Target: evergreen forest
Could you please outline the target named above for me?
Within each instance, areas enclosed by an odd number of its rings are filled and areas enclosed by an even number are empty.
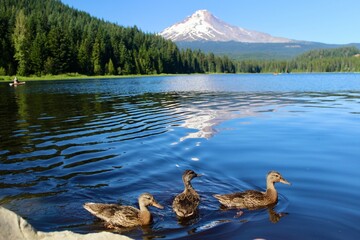
[[[236,72],[259,73],[265,73],[274,72],[279,73],[302,72],[360,72],[360,51],[357,47],[343,47],[331,49],[324,49],[312,50],[298,56],[290,60],[244,60],[236,62]]]
[[[59,0],[0,0],[0,75],[12,75],[29,76],[54,75],[70,73],[77,73],[87,75],[120,75],[145,74],[210,73],[255,73],[274,72],[278,73],[299,72],[360,72],[360,50],[355,47],[346,47],[334,49],[328,49],[312,50],[290,60],[237,60],[231,59],[227,56],[221,56],[210,53],[204,53],[199,50],[181,49],[174,43],[155,34],[145,33],[136,27],[123,27],[116,24],[92,17],[88,13],[74,9],[64,4]]]
[[[107,75],[179,73],[230,72],[235,72],[235,67],[228,57],[219,57],[212,54],[205,54],[200,51],[187,50],[179,50],[176,44],[157,35],[143,32],[136,27],[124,27],[92,17],[87,13],[73,9],[57,0],[0,0],[0,53],[0,75],[12,75],[17,74],[21,76],[72,73],[78,73],[88,75]]]

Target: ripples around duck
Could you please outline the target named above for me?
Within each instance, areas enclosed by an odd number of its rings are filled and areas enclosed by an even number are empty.
[[[359,210],[352,210],[359,195],[350,189],[358,189],[359,145],[360,89],[354,84],[351,90],[333,82],[340,77],[331,75],[331,86],[323,90],[325,76],[260,76],[195,76],[74,81],[34,82],[12,89],[0,84],[1,95],[0,100],[0,204],[18,213],[40,230],[70,230],[83,233],[104,230],[103,226],[81,207],[84,202],[103,202],[136,205],[138,194],[149,191],[164,206],[165,210],[151,209],[154,214],[154,222],[151,227],[128,230],[122,233],[134,238],[221,238],[226,239],[281,238],[318,237],[334,239],[345,236],[351,238],[359,234],[358,227],[354,225],[360,215]],[[268,171],[273,169],[280,172],[295,185],[290,187],[278,186],[279,203],[273,208],[245,212],[244,216],[236,217],[236,211],[223,211],[211,194],[265,188],[265,176]],[[183,189],[181,174],[186,169],[193,169],[205,176],[192,181],[201,197],[199,216],[188,222],[178,222],[170,207],[173,197]],[[316,224],[328,230],[328,234],[315,229]],[[358,83],[358,76],[350,75],[352,81]],[[306,85],[310,80],[316,86],[311,88]]]

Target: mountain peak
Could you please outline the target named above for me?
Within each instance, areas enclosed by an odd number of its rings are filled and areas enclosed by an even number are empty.
[[[221,20],[213,15],[207,10],[203,9],[204,10],[198,10],[181,22],[175,24],[163,30],[160,34],[165,38],[174,41],[228,41],[260,43],[291,42],[290,39],[275,37],[268,34],[249,30],[231,25]]]
[[[193,15],[205,15],[210,14],[211,16],[211,14],[208,10],[204,9],[199,9],[201,10],[197,10]]]
[[[208,10],[204,9],[202,10],[197,10],[193,15],[192,13],[191,17],[196,17],[205,19],[205,18],[210,16],[211,17],[212,15]]]

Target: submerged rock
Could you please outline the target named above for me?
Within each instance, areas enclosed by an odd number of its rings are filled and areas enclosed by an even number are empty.
[[[69,240],[111,240],[127,240],[131,238],[121,235],[108,232],[93,233],[85,234],[79,234],[68,231],[46,232],[36,231],[29,223],[19,216],[13,212],[2,207],[0,207],[0,240],[50,240],[66,239]]]

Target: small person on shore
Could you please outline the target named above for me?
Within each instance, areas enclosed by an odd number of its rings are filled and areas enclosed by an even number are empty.
[[[15,77],[13,81],[14,84],[19,84],[19,81],[15,75]]]

